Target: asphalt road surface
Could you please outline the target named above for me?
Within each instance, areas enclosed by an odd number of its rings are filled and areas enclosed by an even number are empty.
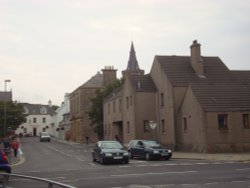
[[[170,161],[147,161],[139,159],[130,160],[130,164],[118,164],[102,165],[92,162],[91,153],[91,147],[83,144],[70,144],[61,142],[54,140],[50,142],[39,142],[39,137],[32,137],[28,138],[22,138],[21,147],[25,161],[21,164],[17,165],[13,167],[13,173],[44,178],[66,184],[81,188],[225,188],[250,188],[250,162],[229,162],[215,161],[170,159]],[[7,186],[9,188],[33,188],[48,187],[48,184],[22,178],[12,177]]]

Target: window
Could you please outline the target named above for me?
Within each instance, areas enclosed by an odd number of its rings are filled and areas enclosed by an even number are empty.
[[[132,96],[130,96],[130,106],[132,106]]]
[[[115,101],[113,101],[113,112],[116,112]]]
[[[162,133],[165,133],[166,132],[165,127],[165,120],[161,120],[161,125]]]
[[[122,109],[122,101],[123,100],[119,99],[119,110],[121,113]]]
[[[127,96],[126,98],[127,110],[129,107],[129,98]]]
[[[127,134],[131,133],[130,132],[130,122],[128,120],[127,125]]]
[[[24,109],[24,113],[27,114],[29,113],[29,110],[25,105]]]
[[[41,107],[40,112],[42,114],[46,114],[47,112],[47,111],[46,107],[42,106],[44,107]]]
[[[104,127],[104,134],[106,135],[108,131],[107,130],[107,124],[105,124]]]
[[[228,130],[228,129],[227,114],[219,114],[218,117],[218,126],[219,130]]]
[[[43,118],[42,121],[44,123],[46,123],[46,118]]]
[[[36,123],[37,122],[37,118],[33,118],[33,123]]]
[[[148,120],[144,120],[143,123],[143,131],[145,132],[149,132],[149,121]]]
[[[160,96],[160,102],[162,108],[164,105],[164,93],[161,93]]]
[[[108,114],[110,114],[110,103],[108,103]]]
[[[243,126],[245,129],[249,129],[250,128],[249,123],[249,114],[244,114],[242,115],[243,121]]]
[[[183,117],[183,131],[186,132],[187,132],[187,117]]]

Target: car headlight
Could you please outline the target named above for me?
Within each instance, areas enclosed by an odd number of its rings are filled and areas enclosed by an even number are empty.
[[[122,154],[125,156],[128,156],[129,154],[130,153],[126,152]]]
[[[160,152],[158,151],[153,151],[154,154],[158,154]]]
[[[172,151],[170,150],[166,150],[169,152],[167,153],[172,153]]]
[[[110,153],[105,153],[105,156],[109,157],[113,155]]]

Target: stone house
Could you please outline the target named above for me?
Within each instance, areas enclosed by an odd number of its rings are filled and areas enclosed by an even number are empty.
[[[152,67],[149,74],[144,75],[139,72],[131,74],[128,68],[123,73],[125,79],[124,86],[105,99],[104,104],[104,131],[106,139],[111,139],[118,133],[122,141],[126,144],[132,139],[155,139],[172,148],[184,151],[215,152],[250,151],[250,127],[249,123],[250,107],[250,70],[240,71],[229,70],[219,57],[215,57],[201,56],[200,48],[200,44],[194,41],[191,47],[191,52],[189,56],[155,56]],[[117,103],[122,105],[118,115],[108,107]]]
[[[97,134],[93,131],[95,126],[90,126],[90,122],[88,114],[88,110],[90,109],[92,103],[91,102],[91,98],[92,98],[96,95],[96,91],[102,89],[109,84],[115,81],[116,79],[116,70],[111,66],[107,66],[103,69],[102,70],[102,74],[99,72],[86,82],[73,91],[70,95],[70,139],[75,142],[81,143],[85,143],[86,139],[84,138],[89,137],[89,142],[94,142],[98,140]]]

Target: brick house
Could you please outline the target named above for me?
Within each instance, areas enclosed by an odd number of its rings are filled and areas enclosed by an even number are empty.
[[[135,75],[135,68],[132,74],[128,67],[123,73],[125,80],[123,87],[119,90],[108,97],[104,102],[104,128],[105,138],[112,139],[117,133],[125,144],[132,139],[155,139],[170,147],[184,151],[215,152],[250,151],[250,127],[249,123],[250,107],[250,71],[239,71],[229,70],[219,57],[213,57],[201,56],[200,49],[200,44],[195,40],[191,46],[191,54],[188,56],[155,56],[150,73],[145,75],[139,71]],[[111,104],[122,104],[119,113],[108,109]]]

